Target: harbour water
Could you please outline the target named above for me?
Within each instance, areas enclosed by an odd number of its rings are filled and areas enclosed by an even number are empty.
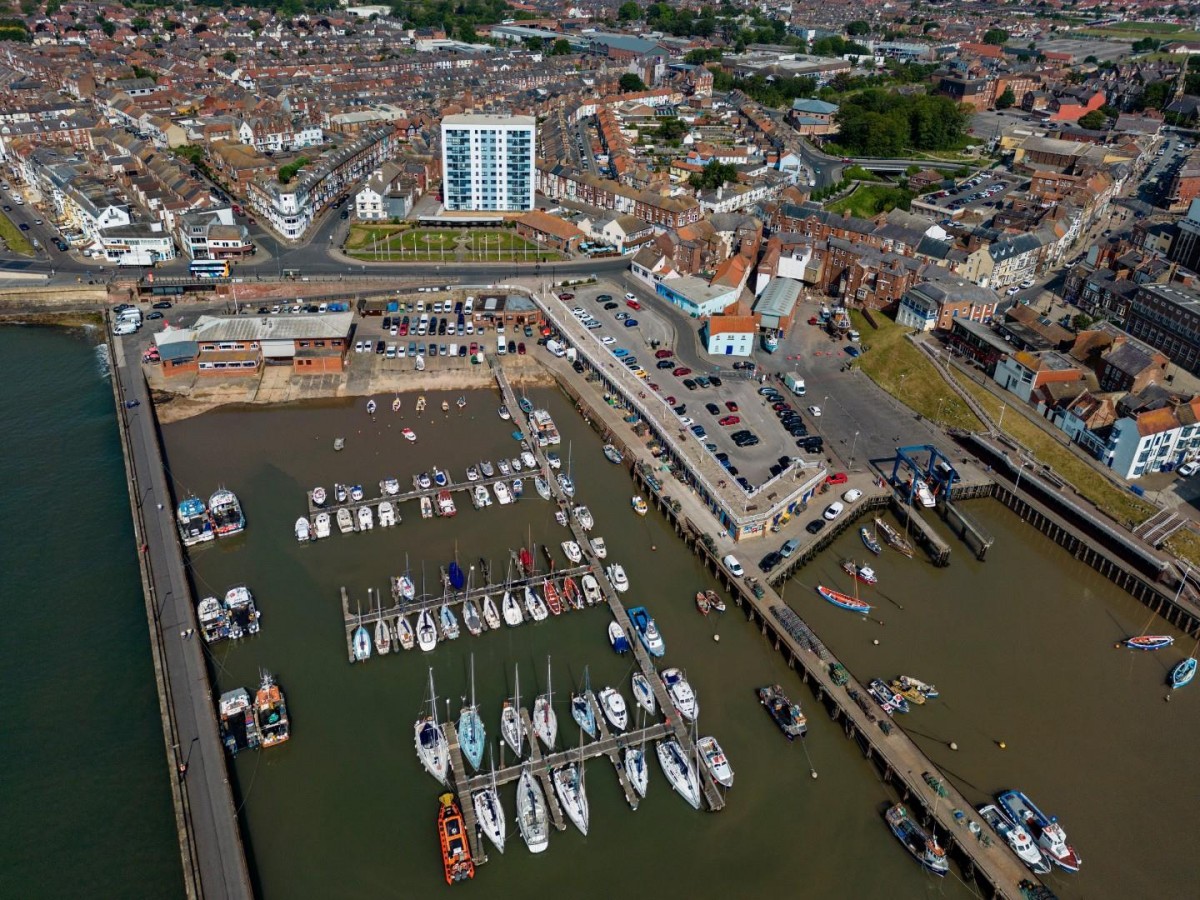
[[[280,749],[239,755],[233,770],[255,886],[263,897],[340,896],[439,889],[443,879],[434,825],[439,785],[418,766],[411,727],[425,700],[428,665],[436,677],[440,717],[456,716],[468,689],[469,654],[474,651],[478,696],[491,748],[497,748],[500,703],[512,690],[513,665],[520,665],[523,705],[544,688],[549,653],[562,742],[577,744],[566,701],[590,664],[591,686],[618,685],[629,701],[630,662],[609,650],[603,607],[440,645],[433,654],[399,653],[348,665],[338,587],[368,608],[368,588],[386,592],[389,577],[409,566],[419,586],[438,591],[438,568],[457,558],[464,569],[487,557],[501,579],[509,549],[548,541],[563,566],[559,542],[568,537],[526,479],[525,500],[476,512],[462,496],[456,519],[423,521],[410,504],[399,527],[298,545],[291,530],[311,486],[361,482],[369,498],[379,478],[444,467],[460,481],[469,462],[515,454],[511,424],[497,418],[495,392],[472,392],[463,411],[434,393],[419,418],[408,395],[398,416],[384,397],[373,421],[360,401],[335,401],[270,409],[225,409],[166,427],[165,438],[177,493],[207,496],[221,483],[239,493],[249,520],[245,535],[193,549],[193,572],[199,597],[248,583],[263,614],[261,635],[211,648],[212,667],[221,690],[256,684],[259,666],[275,672],[287,694],[294,738]],[[1021,787],[1062,820],[1085,862],[1082,875],[1050,877],[1061,896],[1135,896],[1152,876],[1161,896],[1191,893],[1185,792],[1176,784],[1200,735],[1193,709],[1200,692],[1163,703],[1165,669],[1191,647],[1166,657],[1132,656],[1111,644],[1146,624],[1143,608],[987,501],[972,511],[998,538],[985,564],[958,550],[947,570],[887,555],[878,561],[877,625],[820,602],[810,586],[839,576],[838,554],[862,555],[852,534],[787,587],[787,598],[861,678],[910,674],[938,684],[944,695],[903,721],[973,800],[1008,787]],[[650,886],[664,897],[749,896],[798,887],[825,896],[971,896],[955,875],[942,881],[923,873],[886,831],[880,814],[895,797],[738,609],[705,619],[696,612],[692,596],[713,583],[657,515],[634,516],[628,475],[602,458],[599,442],[558,393],[538,390],[562,431],[564,468],[570,443],[574,478],[614,559],[630,574],[627,605],[646,604],[668,643],[664,664],[682,666],[699,695],[700,733],[718,736],[737,774],[724,813],[696,814],[675,796],[653,760],[648,799],[630,812],[606,760],[588,764],[591,832],[553,833],[547,854],[531,857],[513,827],[513,788],[501,789],[510,821],[508,850],[479,871],[475,881],[506,896],[540,884],[570,884],[573,897],[610,897],[617,882]],[[780,681],[809,714],[809,738],[789,745],[761,709],[754,691]],[[755,545],[742,561],[750,566],[768,547]],[[415,445],[400,438],[405,425],[418,432]]]
[[[0,504],[4,511],[0,555],[4,626],[0,633],[0,704],[5,722],[0,731],[0,893],[10,897],[178,897],[183,889],[146,621],[111,389],[99,372],[95,348],[83,331],[0,327],[0,420],[5,421],[5,477],[0,484]]]

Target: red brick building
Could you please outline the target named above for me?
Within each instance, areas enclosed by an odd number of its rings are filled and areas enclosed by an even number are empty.
[[[193,374],[206,377],[242,377],[258,375],[267,365],[290,365],[295,374],[339,374],[346,369],[353,312],[316,315],[282,314],[264,316],[201,316],[193,328],[170,328],[154,335],[165,377]]]

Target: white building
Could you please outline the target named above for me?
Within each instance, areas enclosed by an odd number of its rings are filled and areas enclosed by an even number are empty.
[[[703,331],[703,336],[706,341],[706,351],[711,355],[750,356],[753,351],[755,337],[757,333],[757,324],[754,316],[723,315],[713,315],[706,321]]]
[[[474,115],[454,115],[443,118],[441,129],[444,207],[448,211],[528,211],[534,209],[535,173],[535,119],[529,116]]]

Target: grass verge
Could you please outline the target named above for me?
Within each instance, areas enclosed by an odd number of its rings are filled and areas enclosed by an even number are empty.
[[[0,215],[0,238],[8,247],[13,252],[28,256],[34,255],[33,247],[25,236],[7,215]]]
[[[881,212],[886,212],[896,208],[907,210],[915,193],[907,189],[888,185],[870,184],[859,184],[849,195],[829,205],[828,209],[833,212],[850,211],[852,215],[864,218],[870,218]]]

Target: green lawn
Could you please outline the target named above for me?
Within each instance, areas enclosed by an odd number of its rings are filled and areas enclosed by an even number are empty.
[[[1084,28],[1073,30],[1072,35],[1081,35],[1135,42],[1144,38],[1152,38],[1163,42],[1174,41],[1193,41],[1200,40],[1200,32],[1183,30],[1181,26],[1162,23],[1143,23],[1122,23],[1096,28]],[[1165,31],[1160,29],[1175,29]]]
[[[468,246],[476,250],[520,250],[527,249],[534,250],[538,249],[538,245],[519,236],[513,232],[502,230],[481,230],[469,232]]]
[[[345,249],[352,250],[372,245],[402,230],[404,226],[388,225],[376,225],[372,226],[356,224],[351,226],[345,245]]]
[[[830,211],[837,212],[848,210],[854,215],[865,218],[871,218],[881,212],[886,212],[896,208],[907,209],[915,193],[906,189],[882,184],[860,184],[851,194],[827,206]]]
[[[0,238],[7,246],[13,252],[28,256],[34,255],[33,247],[23,233],[6,215],[0,215]]]

